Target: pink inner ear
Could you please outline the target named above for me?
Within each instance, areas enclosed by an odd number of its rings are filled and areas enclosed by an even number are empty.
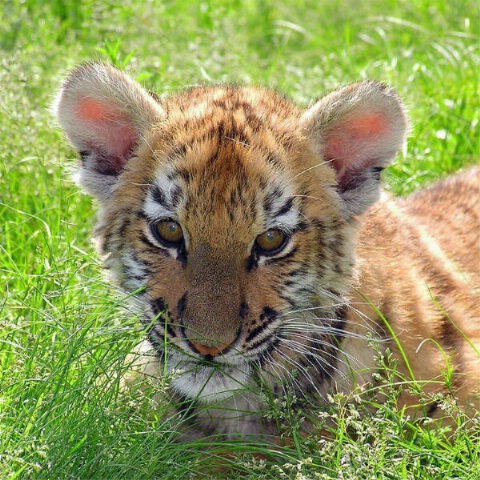
[[[82,98],[78,104],[77,109],[77,114],[81,119],[100,124],[106,122],[121,122],[125,123],[122,113],[108,105],[104,103],[98,102],[89,98]]]
[[[96,101],[90,98],[83,98],[78,103],[76,111],[80,121],[88,123],[89,137],[95,142],[94,148],[99,148],[109,156],[111,161],[113,161],[117,164],[117,168],[121,168],[126,161],[133,150],[138,140],[138,135],[133,126],[129,124],[132,120],[122,112],[104,103]]]
[[[374,137],[383,135],[387,130],[387,124],[386,120],[384,116],[380,114],[372,114],[368,115],[365,115],[358,118],[354,118],[350,123],[346,125],[346,128],[350,130],[352,136],[360,138],[364,137],[366,141],[369,137]]]
[[[377,144],[383,143],[384,137],[388,135],[389,129],[387,118],[381,113],[370,113],[349,119],[336,126],[325,138],[325,149],[324,153],[326,160],[330,160],[337,171],[337,177],[340,182],[347,171],[357,170],[361,170],[369,166],[369,164],[376,161],[375,154]]]
[[[107,121],[118,116],[114,110],[110,108],[106,105],[88,98],[83,98],[79,103],[77,108],[77,112],[79,116],[83,119],[99,123],[103,121]]]

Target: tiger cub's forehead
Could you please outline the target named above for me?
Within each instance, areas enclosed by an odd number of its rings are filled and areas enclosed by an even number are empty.
[[[275,91],[253,86],[242,86],[238,87],[226,86],[194,87],[181,94],[172,96],[161,103],[166,113],[166,118],[174,122],[189,120],[197,121],[203,118],[217,120],[232,118],[238,119],[237,115],[244,116],[247,123],[243,126],[255,129],[266,122],[277,123],[278,129],[283,128],[277,121],[300,116],[301,112],[290,100]]]
[[[144,214],[152,221],[160,219],[172,219],[179,222],[197,235],[207,238],[216,233],[244,230],[247,244],[250,237],[249,232],[256,235],[271,228],[281,228],[288,232],[296,229],[300,218],[300,202],[296,202],[296,195],[292,184],[289,180],[290,172],[265,166],[265,159],[257,152],[243,152],[243,156],[247,158],[247,162],[238,151],[247,147],[220,148],[216,149],[210,145],[203,149],[187,149],[184,158],[159,166],[155,171],[144,202]],[[256,157],[256,162],[248,158],[252,155]]]
[[[235,89],[219,87],[211,89],[195,89],[166,103],[166,119],[158,125],[151,145],[155,159],[150,185],[144,204],[144,213],[149,219],[169,218],[177,220],[197,230],[198,234],[207,234],[207,230],[237,227],[248,228],[258,234],[270,228],[282,228],[288,231],[296,229],[300,216],[300,211],[294,179],[296,173],[292,163],[298,150],[301,136],[297,130],[299,111],[292,103],[273,92],[247,87]]]

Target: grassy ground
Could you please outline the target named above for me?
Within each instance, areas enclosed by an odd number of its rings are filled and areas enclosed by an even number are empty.
[[[74,156],[47,111],[61,79],[77,63],[93,58],[108,59],[128,70],[151,89],[164,96],[197,82],[253,82],[277,88],[304,104],[339,84],[363,78],[377,78],[395,86],[410,108],[413,128],[408,150],[389,174],[390,189],[402,195],[427,182],[478,161],[478,8],[473,1],[346,0],[334,1],[223,0],[142,2],[134,0],[23,2],[4,0],[0,22],[0,293],[0,369],[0,478],[85,479],[177,479],[218,477],[268,479],[368,479],[480,478],[480,439],[476,432],[460,428],[456,444],[447,443],[441,432],[404,428],[408,421],[389,403],[373,417],[359,422],[354,411],[340,410],[334,441],[298,440],[294,430],[300,420],[290,418],[292,445],[268,450],[258,444],[223,445],[204,453],[195,445],[179,446],[171,440],[169,420],[145,416],[144,404],[119,393],[118,379],[126,354],[143,333],[123,302],[104,283],[90,240],[94,208],[70,181],[63,165]],[[216,454],[234,452],[230,473],[206,473]]]

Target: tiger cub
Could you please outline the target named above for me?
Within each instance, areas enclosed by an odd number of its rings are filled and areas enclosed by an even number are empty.
[[[398,379],[413,378],[433,401],[421,403],[408,387],[400,394],[399,405],[434,418],[446,415],[434,400],[437,393],[454,394],[457,402],[471,414],[480,408],[480,264],[479,260],[480,168],[474,168],[402,200],[380,193],[380,177],[404,143],[408,126],[404,108],[397,95],[383,84],[372,81],[354,83],[329,94],[304,111],[276,92],[252,86],[195,87],[161,101],[116,68],[102,63],[89,63],[74,70],[63,83],[55,107],[58,120],[81,157],[79,176],[81,186],[96,199],[100,207],[95,233],[106,267],[123,291],[132,293],[148,329],[148,345],[157,355],[144,366],[144,375],[171,375],[169,388],[175,401],[189,412],[191,426],[186,438],[215,433],[228,438],[249,435],[276,435],[278,426],[265,413],[269,397],[294,399],[315,415],[328,395],[334,392],[350,393],[360,386],[376,387],[379,353],[389,350],[397,361]]]

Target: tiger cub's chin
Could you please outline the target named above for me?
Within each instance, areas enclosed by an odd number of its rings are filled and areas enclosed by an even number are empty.
[[[323,400],[336,391],[349,395],[359,387],[377,389],[378,357],[389,350],[397,367],[395,381],[405,385],[413,377],[424,393],[415,396],[407,386],[400,392],[398,402],[408,413],[443,418],[440,395],[454,395],[459,406],[472,415],[479,409],[480,383],[480,243],[478,235],[480,199],[480,168],[473,169],[402,200],[380,195],[381,171],[390,164],[404,144],[408,128],[404,108],[396,93],[382,83],[366,80],[337,89],[304,110],[276,92],[252,86],[196,87],[160,101],[122,72],[104,63],[89,63],[74,70],[63,83],[55,106],[58,120],[81,157],[78,179],[82,187],[97,200],[100,208],[95,233],[110,276],[141,310],[150,341],[158,355],[140,370],[151,378],[167,374],[173,396],[190,404],[191,421],[198,423],[200,432],[233,436],[276,432],[277,424],[267,419],[265,399],[306,399],[304,406],[315,413]]]
[[[185,362],[179,369],[175,369],[171,372],[172,378],[170,385],[173,390],[179,395],[188,399],[198,401],[204,404],[209,404],[222,402],[238,393],[243,392],[248,386],[251,380],[251,376],[250,369],[247,363],[236,366],[216,365],[204,365],[200,363],[190,362]]]

